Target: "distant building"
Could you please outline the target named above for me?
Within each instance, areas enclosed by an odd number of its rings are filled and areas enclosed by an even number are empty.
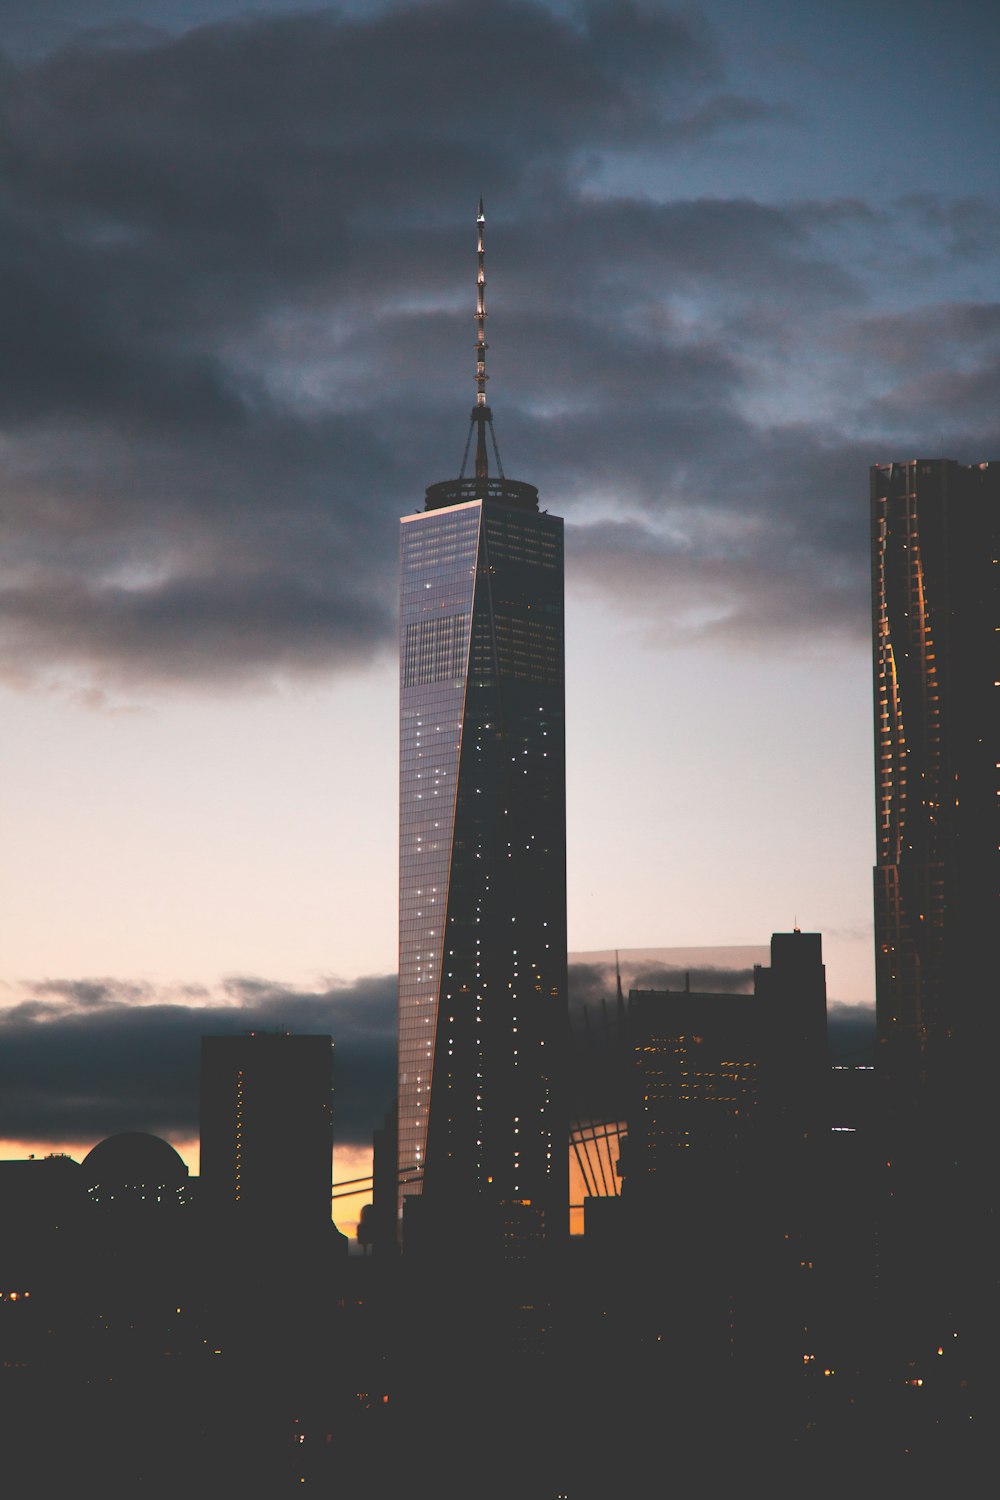
[[[813,1260],[829,1126],[827,1103],[826,993],[820,934],[796,931],[771,937],[771,967],[755,965],[753,994],[631,989],[626,1008],[627,1073],[620,1212],[604,1224],[595,1218],[599,1249],[610,1244],[615,1228],[629,1248],[631,1321],[661,1344],[678,1377],[718,1380],[737,1358],[766,1380],[787,1381],[801,1371],[803,1310],[811,1305],[805,1275]]]
[[[957,1133],[966,1140],[989,1125],[993,1067],[998,1039],[996,937],[998,884],[996,687],[997,519],[1000,512],[1000,462],[969,465],[935,458],[871,468],[872,627],[875,722],[876,854],[874,877],[877,1042],[876,1061],[895,1146],[905,1146],[914,1133],[927,1151],[935,1141],[951,1154]],[[973,1124],[969,1108],[982,1110]]]
[[[252,1032],[201,1038],[201,1191],[209,1211],[228,1210],[287,1231],[291,1226],[329,1226],[331,1220],[333,1041],[328,1035],[300,1035],[281,1032]]]
[[[86,1191],[80,1164],[68,1156],[54,1155],[0,1161],[0,1222],[3,1226],[3,1273],[0,1286],[0,1302],[36,1290],[40,1281],[47,1279],[78,1231],[82,1213],[86,1206]]]
[[[767,1029],[770,1052],[766,1085],[769,1093],[766,1102],[776,1124],[792,1141],[817,1143],[824,1140],[830,1127],[826,972],[822,957],[822,934],[794,929],[791,933],[772,933],[770,966],[754,965],[754,997],[768,1007]]]
[[[189,1316],[198,1280],[195,1255],[198,1242],[197,1193],[186,1164],[172,1145],[161,1137],[145,1132],[120,1132],[101,1141],[85,1156],[79,1170],[87,1195],[87,1215],[77,1253],[83,1273],[80,1281],[87,1299],[134,1352],[142,1345],[144,1358],[162,1358],[190,1343],[194,1332]]]
[[[398,1169],[397,1111],[394,1104],[384,1117],[382,1125],[373,1132],[372,1202],[363,1209],[358,1228],[358,1241],[379,1259],[395,1257],[400,1247],[397,1230]]]
[[[83,1159],[80,1174],[90,1202],[99,1208],[125,1211],[159,1207],[179,1207],[187,1202],[190,1194],[189,1169],[175,1149],[163,1138],[144,1132],[122,1132],[99,1142]]]
[[[822,961],[820,934],[796,931],[771,936],[771,966],[754,966],[754,994],[632,989],[627,1010],[627,1049],[630,1060],[624,1193],[632,1197],[664,1202],[676,1174],[745,1168],[762,1156],[768,1161],[811,1140],[821,1141],[829,1127],[825,967]]]
[[[80,1163],[66,1155],[52,1154],[47,1156],[0,1160],[0,1210],[6,1225],[14,1227],[39,1221],[47,1225],[55,1225],[67,1214],[73,1214],[81,1203],[85,1185],[80,1174]]]
[[[761,1129],[761,1077],[766,1068],[766,1008],[751,995],[681,991],[631,990],[628,1001],[628,1036],[632,1062],[631,1097],[628,1102],[625,1197],[656,1195],[667,1188],[681,1152],[733,1161],[752,1147]]]

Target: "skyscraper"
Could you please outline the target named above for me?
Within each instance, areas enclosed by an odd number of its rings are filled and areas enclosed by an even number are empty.
[[[994,1067],[998,1002],[994,928],[997,897],[996,611],[997,535],[1000,464],[963,465],[951,460],[915,460],[871,469],[871,513],[876,809],[875,921],[878,1071],[896,1145],[918,1137],[952,1152],[957,1133],[970,1143],[981,1127],[968,1111],[987,1106],[979,1069]]]
[[[474,443],[474,474],[429,486],[423,511],[401,521],[398,1211],[405,1244],[458,1242],[470,1233],[510,1245],[563,1234],[568,1213],[567,1128],[562,1079],[566,1007],[565,791],[563,522],[539,508],[536,487],[503,476],[486,393],[484,218],[481,202],[478,217],[476,393],[465,457]],[[490,474],[488,437],[498,472]]]

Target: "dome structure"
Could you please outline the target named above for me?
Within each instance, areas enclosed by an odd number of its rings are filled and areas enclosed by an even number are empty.
[[[144,1132],[123,1132],[102,1140],[87,1154],[81,1165],[81,1174],[91,1198],[103,1202],[125,1199],[152,1201],[176,1201],[179,1192],[187,1183],[189,1170],[175,1149],[163,1138]]]

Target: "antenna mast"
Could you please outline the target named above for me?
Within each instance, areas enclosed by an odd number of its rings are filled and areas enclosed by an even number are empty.
[[[466,447],[466,458],[474,427],[476,432],[475,478],[484,480],[489,478],[489,461],[487,443],[487,426],[491,439],[499,477],[504,478],[494,431],[492,413],[486,399],[486,353],[488,346],[485,336],[485,321],[486,317],[485,294],[486,287],[484,234],[485,216],[482,196],[479,201],[477,217],[477,292],[476,312],[477,336],[475,345],[476,363],[476,403],[472,411],[469,438]],[[465,460],[463,456],[462,471],[464,475]]]
[[[491,414],[486,399],[486,351],[488,347],[485,337],[485,290],[486,286],[485,267],[484,234],[485,217],[483,200],[480,196],[477,218],[477,297],[476,318],[477,328],[476,355],[476,406],[472,416],[478,427],[476,455],[475,478],[488,478],[488,460],[485,428]]]

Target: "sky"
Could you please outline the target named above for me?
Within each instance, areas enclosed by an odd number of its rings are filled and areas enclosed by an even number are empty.
[[[335,1178],[361,1176],[393,1088],[396,922],[397,522],[460,466],[474,394],[475,211],[485,197],[489,392],[505,473],[539,486],[542,506],[566,519],[569,926],[577,1007],[609,990],[611,951],[718,949],[704,987],[726,988],[728,953],[797,926],[822,933],[832,1019],[849,1041],[873,1004],[871,873],[873,847],[867,468],[913,457],[1000,459],[1000,223],[996,163],[1000,9],[968,0],[714,0],[683,7],[637,0],[380,0],[311,7],[264,0],[2,0],[0,41],[0,1155],[86,1150],[124,1128],[165,1135],[197,1170],[197,1037],[258,1026],[329,1032],[336,1039]]]

